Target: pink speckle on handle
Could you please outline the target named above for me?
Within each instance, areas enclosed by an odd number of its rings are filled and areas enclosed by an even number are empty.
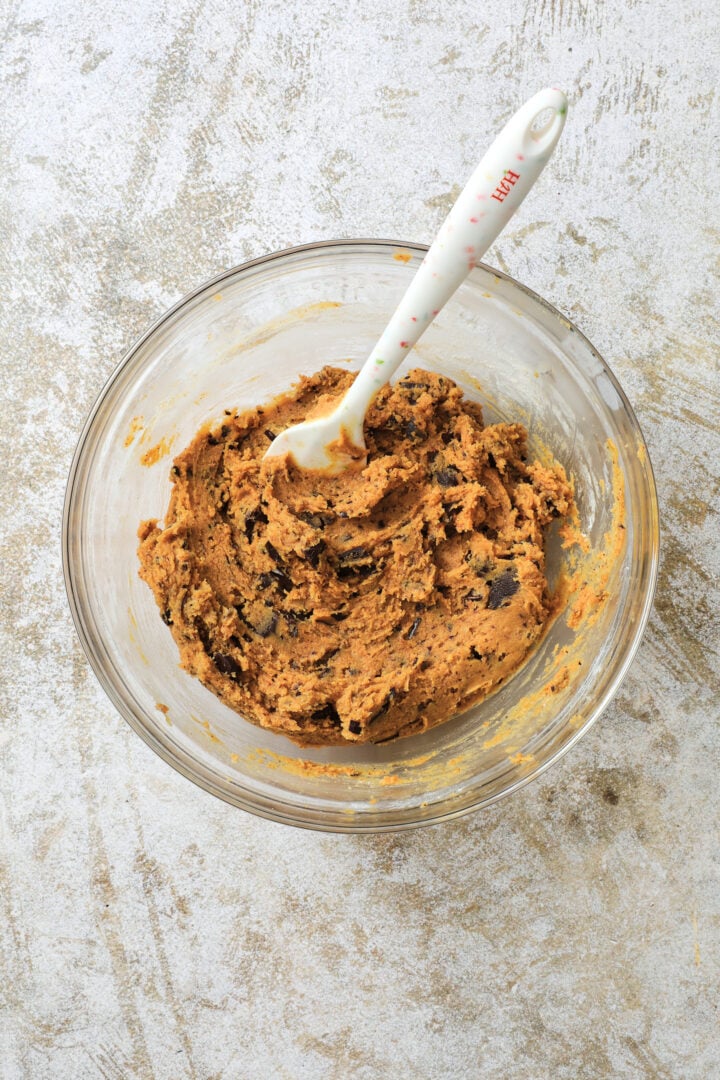
[[[400,347],[405,348],[409,348],[409,342],[405,341],[401,341],[400,343]]]
[[[524,160],[524,156],[520,154],[517,155],[517,159],[518,161],[522,161]]]
[[[476,198],[481,201],[485,201],[488,197],[487,194],[477,194]]]
[[[411,316],[411,321],[416,322],[417,322],[417,317],[413,316],[412,318]]]
[[[472,217],[469,219],[471,223],[478,223],[479,219],[478,217]]]
[[[470,254],[474,253],[475,249],[474,245],[470,245],[465,248],[466,253]]]
[[[435,309],[432,313],[433,317],[438,315],[439,313],[439,309]]]

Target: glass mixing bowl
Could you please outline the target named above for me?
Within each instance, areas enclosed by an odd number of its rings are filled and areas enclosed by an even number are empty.
[[[333,831],[398,830],[461,815],[518,789],[558,759],[596,719],[617,688],[637,648],[651,605],[658,560],[658,511],[653,476],[638,423],[615,377],[587,340],[553,307],[508,277],[480,264],[420,341],[405,366],[426,366],[449,376],[485,407],[486,420],[519,420],[529,428],[533,451],[554,454],[574,479],[582,526],[603,569],[606,600],[573,630],[562,613],[521,670],[487,700],[426,733],[392,743],[327,749],[301,748],[242,719],[179,667],[176,647],[147,586],[138,577],[136,530],[141,519],[162,516],[168,503],[171,459],[207,420],[220,420],[224,409],[252,407],[287,389],[297,377],[331,363],[357,369],[370,351],[425,253],[422,245],[362,240],[312,244],[258,259],[223,274],[190,294],[159,320],[129,352],[102,391],[82,432],[69,477],[63,524],[64,571],[72,613],[86,654],[106,693],[138,734],[173,767],[208,791],[237,806],[278,821]],[[548,543],[551,574],[570,568],[571,554],[554,534]]]

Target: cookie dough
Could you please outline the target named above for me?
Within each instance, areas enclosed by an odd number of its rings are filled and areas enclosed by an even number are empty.
[[[173,489],[163,528],[153,519],[139,527],[140,574],[153,591],[162,616],[178,645],[182,666],[245,718],[307,746],[378,742],[427,730],[478,701],[514,673],[538,640],[553,612],[544,570],[544,531],[552,519],[572,513],[572,488],[561,465],[527,461],[527,431],[519,424],[483,425],[481,405],[468,400],[450,379],[418,368],[380,392],[366,418],[367,467],[333,476],[299,470],[287,456],[262,459],[270,440],[287,426],[327,410],[352,382],[353,374],[328,366],[270,404],[239,415],[228,411],[222,424],[200,432],[172,466]]]

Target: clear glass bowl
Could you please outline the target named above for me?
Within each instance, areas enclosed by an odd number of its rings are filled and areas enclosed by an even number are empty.
[[[397,830],[458,816],[518,789],[558,759],[593,723],[616,690],[637,648],[651,605],[658,564],[658,511],[653,477],[640,429],[617,380],[589,342],[553,307],[511,279],[482,265],[475,269],[411,355],[408,364],[426,366],[450,376],[485,407],[486,420],[513,419],[525,422],[540,453],[544,443],[574,478],[582,523],[595,552],[602,552],[613,524],[613,463],[607,440],[614,442],[625,486],[627,543],[609,568],[608,599],[593,622],[572,631],[561,615],[523,668],[488,700],[426,733],[393,743],[318,750],[299,747],[242,719],[179,667],[177,648],[137,570],[136,531],[141,518],[162,517],[168,501],[170,461],[205,421],[222,418],[224,408],[252,407],[288,388],[297,377],[331,363],[359,368],[426,252],[422,245],[361,240],[320,243],[273,254],[233,269],[193,292],[162,317],[128,353],[101,393],[81,435],[68,482],[63,527],[64,571],[74,620],[89,661],[111,700],[140,736],[167,762],[201,787],[235,805],[280,822],[333,831]],[[549,561],[555,573],[568,557],[554,537]],[[571,674],[566,685],[549,687],[558,670],[558,656]]]

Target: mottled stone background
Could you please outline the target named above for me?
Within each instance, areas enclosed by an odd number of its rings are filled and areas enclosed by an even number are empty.
[[[718,199],[720,45],[715,0],[514,0],[493,4],[446,0],[285,0],[3,0],[0,277],[2,340],[2,666],[0,914],[0,1069],[3,1078],[185,1078],[363,1080],[466,1078],[717,1078],[720,1039],[719,546]],[[60,521],[66,475],[82,423],[104,381],[137,335],[184,292],[233,263],[298,242],[338,236],[387,236],[427,241],[497,127],[524,98],[548,82],[567,87],[572,111],[554,163],[487,258],[547,297],[578,322],[619,374],[644,427],[658,479],[664,527],[661,584],[648,633],[617,699],[594,729],[549,775],[497,807],[455,823],[405,835],[357,838],[310,834],[254,819],[197,790],[155,757],[114,712],[88,668],[70,621],[60,565]]]

